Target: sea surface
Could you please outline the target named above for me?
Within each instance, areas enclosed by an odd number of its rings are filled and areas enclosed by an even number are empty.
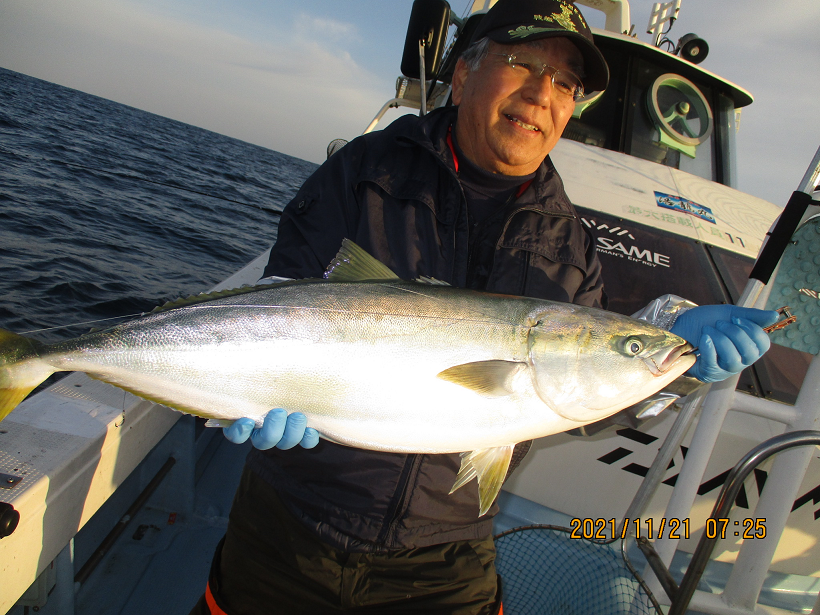
[[[276,238],[279,213],[317,165],[248,143],[78,91],[0,68],[0,328],[31,335],[49,343],[88,331],[91,321],[141,313],[169,300],[207,290],[269,248]],[[92,325],[97,327],[118,322],[106,321]]]

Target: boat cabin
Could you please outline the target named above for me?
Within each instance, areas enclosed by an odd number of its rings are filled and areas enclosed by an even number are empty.
[[[596,43],[610,66],[610,84],[604,92],[590,92],[580,100],[559,144],[551,156],[583,221],[597,241],[611,310],[632,315],[653,299],[671,292],[700,304],[737,303],[766,233],[779,214],[780,207],[737,190],[736,135],[742,108],[754,102],[751,93],[699,65],[708,54],[708,43],[690,32],[674,42],[668,38],[681,2],[658,4],[649,24],[656,45],[639,41],[630,22],[629,4],[621,0],[583,0],[576,3],[606,12],[606,28],[592,28]],[[374,130],[389,108],[402,107],[425,110],[450,104],[450,82],[456,62],[493,0],[475,0],[468,18],[457,19],[446,0],[416,0],[410,19],[396,95],[383,106],[364,133]],[[771,400],[794,403],[811,356],[778,346],[753,368],[744,371],[738,389]],[[344,143],[334,142],[329,154]],[[776,366],[789,365],[787,373]]]

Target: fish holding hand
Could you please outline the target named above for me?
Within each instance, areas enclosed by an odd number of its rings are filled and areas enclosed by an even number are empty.
[[[477,477],[482,515],[488,510],[504,481],[515,443],[569,430],[603,419],[656,393],[689,369],[696,360],[687,341],[651,324],[602,310],[557,302],[459,289],[431,280],[406,281],[347,239],[323,279],[291,281],[205,295],[175,302],[138,319],[50,345],[0,329],[0,420],[55,371],[78,371],[182,412],[208,418],[211,425],[222,426],[248,416],[260,426],[271,407],[303,412],[322,438],[344,445],[374,450],[407,453],[462,453],[462,463],[453,491]]]

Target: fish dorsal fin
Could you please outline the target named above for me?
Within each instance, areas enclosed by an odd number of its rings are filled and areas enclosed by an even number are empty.
[[[501,397],[509,395],[513,392],[511,381],[514,375],[520,370],[526,367],[527,363],[502,360],[488,360],[457,365],[447,369],[437,374],[438,378],[467,388],[487,397]]]
[[[482,449],[470,452],[462,453],[461,466],[454,484],[449,494],[451,494],[474,478],[477,478],[480,505],[479,516],[483,516],[489,509],[499,492],[506,476],[510,463],[515,444],[486,449]]]
[[[373,280],[392,280],[399,279],[395,273],[352,241],[345,238],[339,251],[336,256],[327,267],[324,276],[328,281],[337,282],[349,282]]]
[[[274,285],[268,284],[252,286],[247,285],[237,288],[199,294],[176,299],[154,308],[151,313],[161,312],[208,302],[217,299],[233,296],[241,295],[257,291],[265,288],[269,288]],[[294,282],[284,282],[281,284],[291,284]]]

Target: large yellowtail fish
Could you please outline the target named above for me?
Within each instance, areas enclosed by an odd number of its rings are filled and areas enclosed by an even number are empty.
[[[482,514],[490,507],[504,479],[515,443],[572,429],[606,417],[657,392],[688,369],[695,361],[685,340],[652,325],[607,311],[556,302],[458,289],[429,280],[404,281],[353,243],[346,240],[323,280],[294,281],[206,295],[168,305],[151,314],[111,328],[49,346],[0,329],[0,420],[8,414],[31,390],[55,371],[78,371],[180,411],[212,419],[211,425],[225,425],[241,417],[253,417],[259,426],[272,407],[304,412],[322,437],[341,444],[373,450],[412,453],[465,453],[453,491],[477,476]]]

